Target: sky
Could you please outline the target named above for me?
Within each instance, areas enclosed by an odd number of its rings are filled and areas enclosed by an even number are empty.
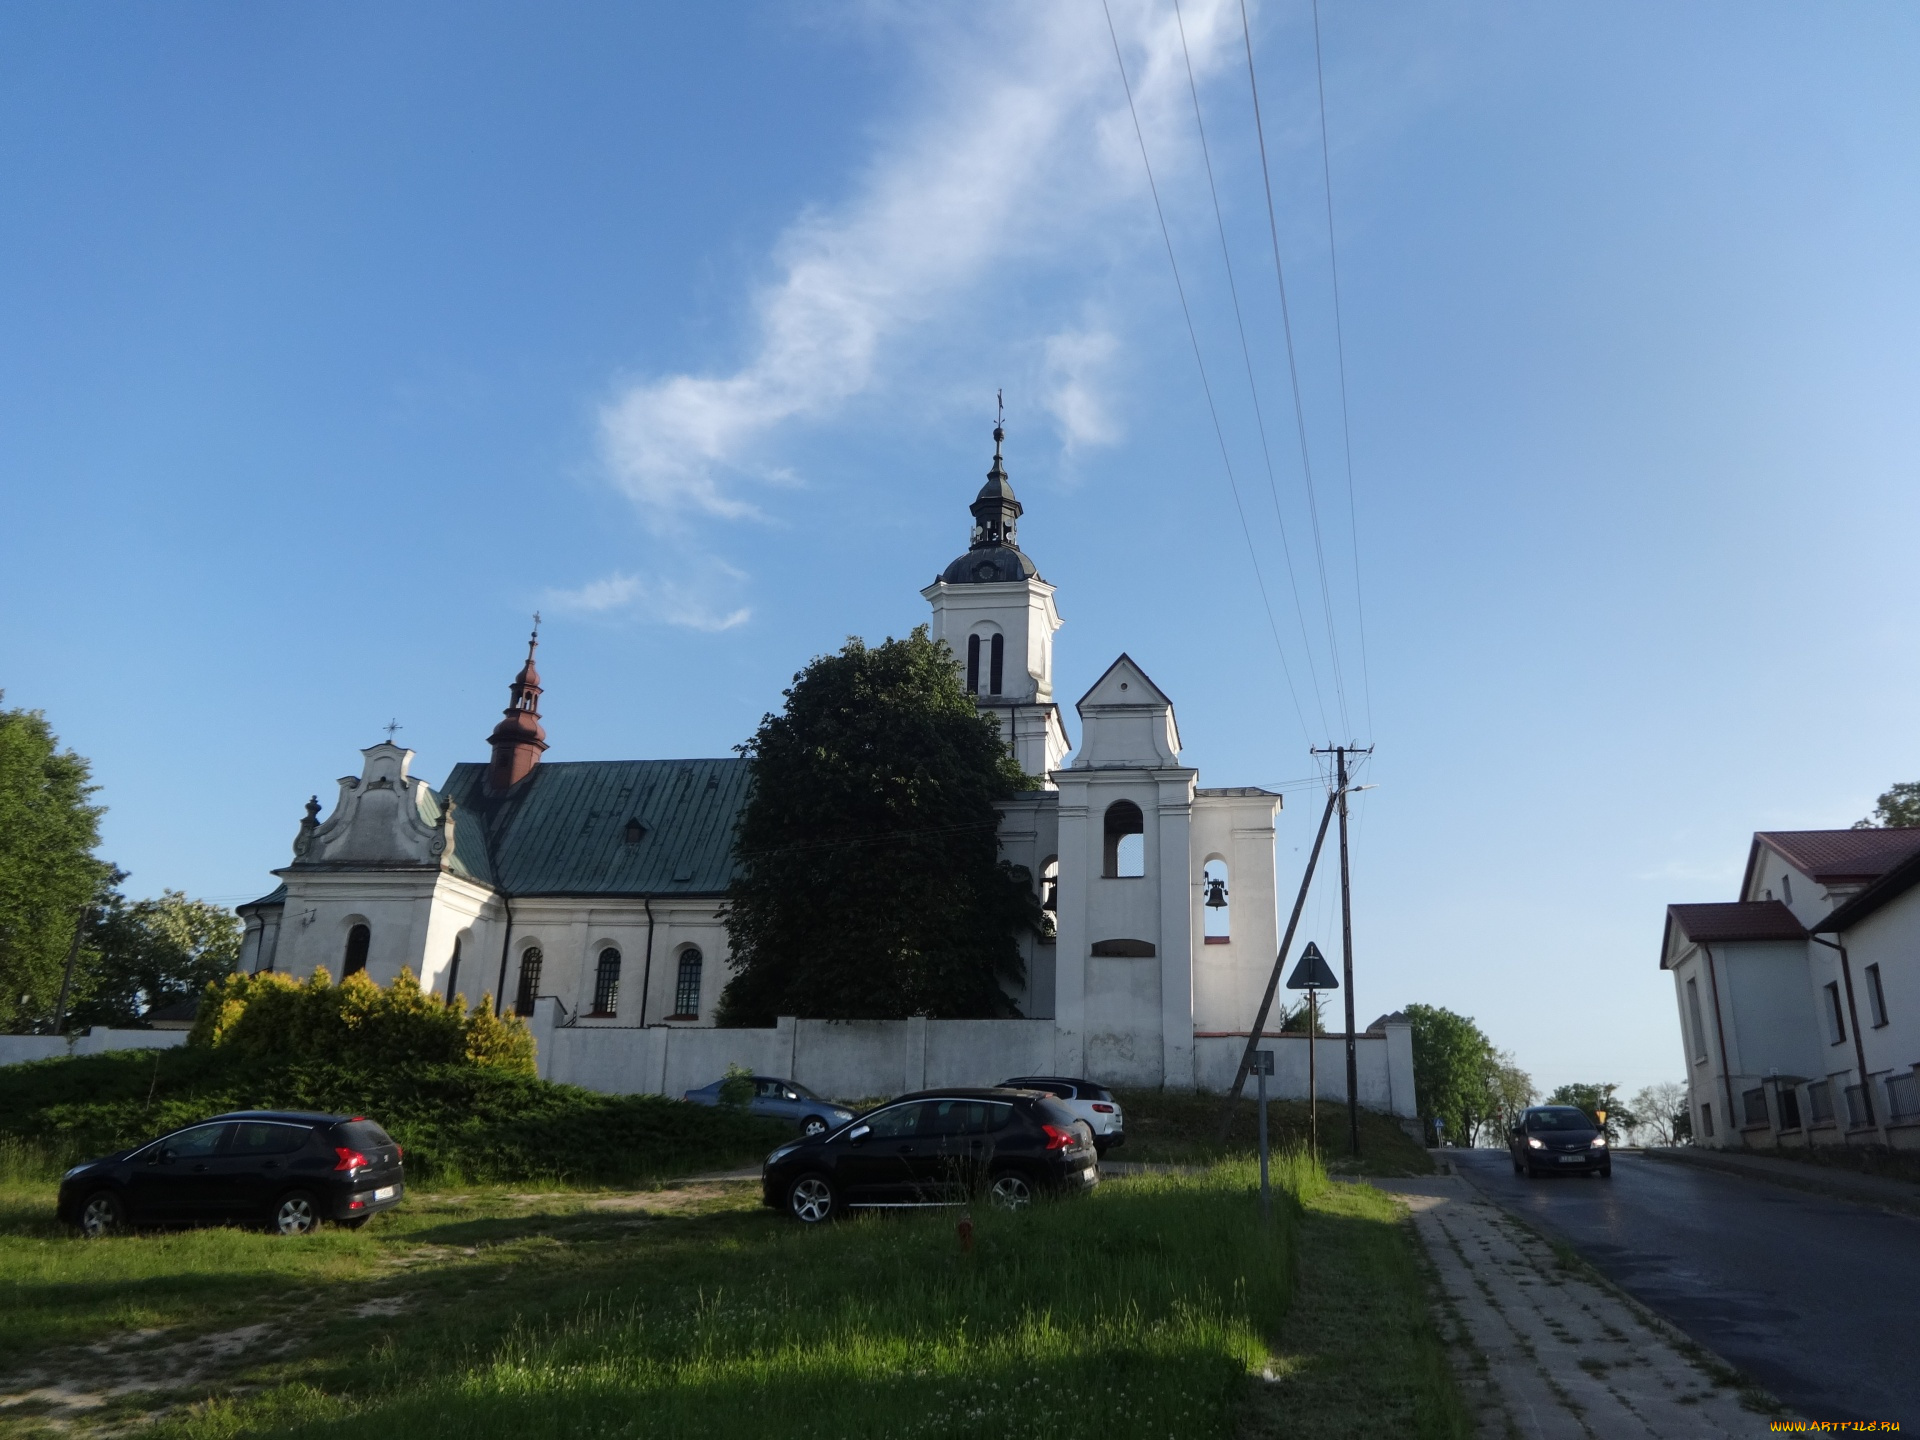
[[[1310,745],[1371,744],[1351,834],[1358,1018],[1419,1001],[1471,1014],[1539,1083],[1677,1079],[1684,1063],[1659,941],[1665,904],[1733,898],[1754,829],[1847,826],[1892,782],[1920,777],[1920,682],[1904,544],[1919,517],[1920,14],[1904,6],[1321,4],[1287,0],[1248,3],[1258,131],[1238,3],[1204,0],[1048,4],[631,6],[567,5],[0,7],[0,686],[94,764],[106,855],[137,895],[172,888],[233,904],[271,889],[303,810],[396,720],[426,779],[481,757],[537,609],[551,759],[727,755],[813,654],[905,632],[928,616],[918,590],[964,546],[1001,389],[1024,547],[1057,590],[1056,693],[1069,706],[1124,649],[1169,693],[1201,784],[1280,787],[1280,887],[1295,888],[1324,793]],[[1331,868],[1310,899],[1301,937],[1338,949]]]

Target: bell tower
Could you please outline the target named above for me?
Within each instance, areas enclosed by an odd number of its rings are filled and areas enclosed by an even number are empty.
[[[537,624],[530,638],[528,656],[522,668],[510,685],[510,702],[489,738],[490,757],[484,786],[491,793],[504,793],[529,775],[547,748],[538,708],[542,688],[534,659],[538,636]]]
[[[1061,765],[1070,747],[1052,695],[1052,638],[1062,622],[1054,605],[1054,591],[1017,544],[1017,522],[1025,510],[1011,486],[1002,455],[1005,433],[1002,419],[993,430],[995,447],[986,482],[969,508],[973,519],[969,547],[920,593],[932,604],[932,636],[947,641],[961,669],[963,682],[983,713],[993,714],[1024,771],[1042,779]]]

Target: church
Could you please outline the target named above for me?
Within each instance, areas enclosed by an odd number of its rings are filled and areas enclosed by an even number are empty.
[[[337,978],[361,970],[385,984],[406,966],[439,995],[491,993],[533,1023],[544,1073],[605,1089],[678,1091],[675,1074],[704,1075],[722,1053],[802,1080],[801,1031],[830,1094],[885,1094],[858,1057],[859,1046],[919,1047],[917,1059],[876,1061],[880,1081],[990,1084],[1009,1072],[1083,1074],[1113,1083],[1220,1088],[1230,1076],[1273,965],[1277,940],[1275,830],[1282,797],[1256,787],[1204,788],[1183,754],[1172,700],[1123,652],[1076,703],[1077,749],[1053,693],[1054,641],[1063,623],[1054,592],[1017,540],[1022,509],[1005,470],[998,427],[991,469],[971,506],[970,544],[923,591],[934,637],[947,642],[981,711],[995,717],[1019,764],[1041,784],[1001,806],[1001,854],[1033,876],[1055,934],[1025,941],[1026,981],[1014,994],[1019,1021],[782,1022],[774,1050],[752,1049],[754,1032],[714,1029],[715,1008],[729,976],[724,904],[732,873],[731,838],[749,783],[744,759],[548,760],[534,635],[484,760],[456,763],[438,788],[413,774],[414,752],[387,741],[364,749],[360,773],[342,777],[330,813],[310,800],[276,890],[244,907],[243,968],[306,976],[323,965]]]

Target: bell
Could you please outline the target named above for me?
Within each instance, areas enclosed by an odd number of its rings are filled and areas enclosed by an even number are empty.
[[[1205,881],[1207,892],[1203,907],[1223,909],[1228,907],[1227,893],[1224,880],[1213,878]]]
[[[1043,899],[1041,907],[1043,911],[1057,913],[1057,881],[1049,880],[1046,884],[1045,898]]]

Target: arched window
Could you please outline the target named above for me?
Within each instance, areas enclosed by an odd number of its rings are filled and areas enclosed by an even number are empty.
[[[701,998],[702,956],[698,948],[687,948],[679,958],[676,986],[675,1012],[669,1019],[698,1019]]]
[[[620,951],[609,946],[601,951],[597,966],[592,1008],[592,1013],[597,1016],[611,1017],[616,1016],[621,962]]]
[[[989,682],[989,693],[996,696],[1001,694],[1003,690],[1004,660],[1004,636],[1000,633],[994,633],[991,637],[990,647]]]
[[[1204,944],[1227,944],[1231,935],[1228,878],[1228,868],[1224,861],[1216,858],[1208,861],[1203,868],[1202,881],[1202,906],[1204,921]]]
[[[1057,914],[1058,904],[1059,867],[1057,856],[1048,856],[1043,862],[1041,868],[1041,908],[1050,914]]]
[[[370,944],[370,927],[363,922],[352,926],[348,933],[342,967],[342,979],[367,967]]]
[[[1144,819],[1139,806],[1129,800],[1119,800],[1110,805],[1105,814],[1103,875],[1107,878],[1129,878],[1144,876]]]
[[[966,666],[966,691],[970,694],[977,694],[979,690],[980,668],[980,635],[975,634],[968,636]]]
[[[523,952],[520,969],[515,1009],[517,1014],[523,1017],[532,1017],[539,990],[543,960],[542,951],[537,947],[530,947]]]

